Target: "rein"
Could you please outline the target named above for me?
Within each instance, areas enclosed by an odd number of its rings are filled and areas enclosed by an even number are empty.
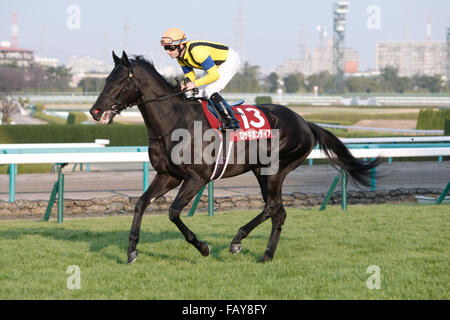
[[[190,91],[193,91],[194,95],[199,93],[198,88],[195,88],[181,91],[167,95],[151,99],[146,100],[138,103],[123,103],[121,100],[123,94],[130,90],[130,85],[133,81],[134,87],[134,91],[136,92],[140,91],[138,85],[139,85],[138,81],[134,78],[133,67],[135,66],[131,65],[129,74],[126,82],[119,93],[118,98],[115,98],[102,92],[100,94],[111,100],[115,103],[110,110],[114,115],[120,115],[121,112],[126,109],[135,106],[143,106],[148,103],[159,102],[169,99],[173,97],[178,96]],[[169,132],[165,134],[155,137],[149,137],[149,143],[153,143],[158,142],[163,143],[163,139],[171,133]]]
[[[115,105],[111,106],[111,111],[116,115],[120,115],[121,112],[126,109],[135,106],[143,106],[148,103],[156,102],[160,102],[185,93],[189,91],[194,91],[194,95],[198,93],[198,88],[188,89],[190,90],[185,90],[171,94],[151,99],[149,99],[139,103],[135,103],[127,104],[121,101],[122,94],[129,90],[129,84],[133,81],[135,85],[135,92],[139,91],[137,84],[136,85],[137,81],[134,77],[133,66],[130,67],[130,72],[128,76],[127,81],[124,86],[121,90],[117,99],[104,93],[99,94],[106,97],[115,102]]]

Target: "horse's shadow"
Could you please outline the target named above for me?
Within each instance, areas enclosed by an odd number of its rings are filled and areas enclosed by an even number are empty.
[[[39,235],[53,240],[74,242],[79,243],[89,243],[89,251],[99,253],[108,258],[120,264],[127,264],[126,254],[128,247],[129,230],[117,231],[94,231],[83,229],[66,229],[62,226],[56,226],[54,227],[16,228],[11,228],[0,233],[0,240],[17,240],[24,236],[35,235]],[[173,240],[180,241],[180,243],[185,242],[183,235],[177,231],[170,231],[150,232],[141,230],[139,243],[154,244]],[[199,260],[194,260],[187,258],[175,257],[168,254],[162,254],[139,249],[140,253],[153,257],[164,259],[172,259],[188,261],[194,263]],[[216,260],[223,261],[221,255],[224,250],[228,250],[228,244],[221,244],[212,246],[210,256]],[[221,239],[229,237],[229,233],[210,233],[206,235],[209,238]],[[105,249],[112,246],[118,248],[124,255],[111,254]],[[243,249],[242,254],[249,254],[257,257],[257,255]],[[216,240],[217,243],[224,242],[221,240]]]

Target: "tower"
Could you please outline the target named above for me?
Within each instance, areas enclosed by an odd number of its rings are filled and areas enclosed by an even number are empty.
[[[426,23],[426,40],[427,42],[431,41],[431,34],[432,30],[431,23],[431,17],[430,13],[428,13]]]
[[[346,15],[349,10],[350,2],[339,2],[334,4],[333,9],[333,15],[334,19],[333,24],[333,65],[335,72],[335,93],[344,93],[344,89],[345,85],[344,80],[344,63],[345,41],[345,35]]]
[[[19,29],[18,28],[18,23],[17,14],[15,13],[14,12],[12,16],[11,35],[11,45],[13,48],[17,48],[19,47],[18,40],[18,33]]]

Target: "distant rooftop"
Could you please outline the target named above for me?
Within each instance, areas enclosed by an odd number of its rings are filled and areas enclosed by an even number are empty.
[[[0,51],[17,52],[25,52],[32,53],[33,51],[31,50],[18,48],[6,47],[0,47]]]
[[[0,44],[0,51],[7,52],[22,52],[33,53],[33,51],[16,47],[11,46],[11,43],[8,41],[1,41]]]

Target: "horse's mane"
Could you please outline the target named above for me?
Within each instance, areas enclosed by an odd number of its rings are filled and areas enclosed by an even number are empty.
[[[153,63],[153,62],[148,61],[147,59],[140,55],[134,57],[133,62],[134,62],[136,66],[140,66],[144,68],[162,87],[166,88],[172,92],[174,92],[176,88],[176,86],[174,86],[163,76],[157,71]]]

